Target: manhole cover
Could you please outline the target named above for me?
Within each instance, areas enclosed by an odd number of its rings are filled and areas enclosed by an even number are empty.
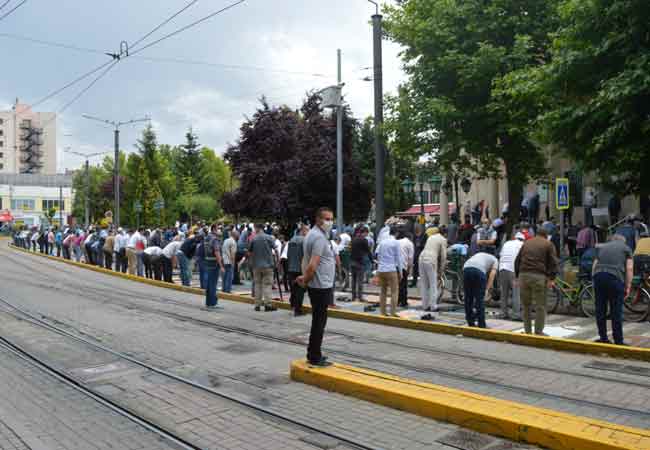
[[[448,434],[437,440],[437,442],[462,450],[479,450],[483,449],[495,441],[495,439],[479,433],[463,430],[459,430]]]

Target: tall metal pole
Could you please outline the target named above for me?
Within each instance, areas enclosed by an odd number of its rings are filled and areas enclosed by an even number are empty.
[[[59,226],[61,231],[63,230],[63,197],[62,190],[63,188],[61,184],[59,187],[59,216],[60,222]]]
[[[117,229],[120,225],[120,196],[119,159],[119,129],[116,125],[114,132],[114,211],[114,228]]]
[[[89,161],[90,160],[86,159],[85,164],[86,189],[85,190],[85,207],[84,205],[85,213],[85,228],[88,228],[89,224],[89,208],[90,186],[89,165]]]
[[[343,133],[343,106],[341,102],[337,109],[337,204],[336,208],[337,224],[337,232],[340,236],[343,230],[343,153],[342,149]],[[339,92],[339,96],[341,97],[342,82],[341,69],[341,50],[337,49],[337,68]]]
[[[384,221],[384,182],[385,172],[384,168],[385,158],[384,147],[382,139],[383,117],[383,97],[382,52],[382,17],[378,12],[372,16],[373,26],[374,93],[374,110],[375,152],[375,172],[376,177],[375,196],[375,202],[376,222],[377,232],[383,227]]]

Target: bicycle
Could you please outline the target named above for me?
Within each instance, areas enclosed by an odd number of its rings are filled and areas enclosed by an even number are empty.
[[[547,313],[554,313],[560,304],[564,304],[567,299],[569,305],[580,311],[586,317],[595,317],[595,299],[593,287],[589,274],[578,274],[578,284],[572,284],[558,277],[554,281],[554,285],[548,293],[546,305],[547,309]]]
[[[634,276],[632,283],[632,288],[630,293],[624,300],[624,306],[627,311],[626,318],[631,321],[636,322],[642,322],[646,320],[650,314],[650,272],[644,272],[640,275]]]
[[[463,256],[459,254],[450,254],[450,256],[445,269],[438,279],[438,304],[441,301],[445,291],[449,291],[451,294],[451,300],[463,305],[464,303],[464,289],[462,267],[464,260]]]

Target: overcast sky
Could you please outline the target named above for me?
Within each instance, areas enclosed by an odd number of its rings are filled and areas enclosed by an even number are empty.
[[[336,82],[336,48],[342,48],[344,91],[355,115],[361,119],[374,111],[372,83],[360,79],[371,74],[372,58],[372,30],[369,19],[375,8],[365,0],[246,0],[243,4],[121,62],[58,118],[58,154],[67,146],[85,153],[112,149],[112,130],[80,117],[85,114],[121,121],[150,115],[160,143],[181,144],[188,126],[192,126],[202,143],[222,154],[228,143],[235,141],[244,115],[250,115],[263,94],[274,104],[298,105],[307,89],[326,87]],[[58,48],[12,39],[4,33],[116,53],[122,40],[132,43],[186,4],[190,0],[56,0],[30,0],[0,24],[1,81],[0,86],[0,108],[7,109],[17,96],[21,102],[33,103],[110,59],[102,54]],[[144,42],[141,46],[228,5],[233,0],[201,0]],[[384,40],[384,89],[391,92],[404,77],[398,57],[399,48]],[[40,111],[58,111],[91,81],[92,77],[38,106]],[[131,152],[142,124],[123,128],[121,149]],[[58,169],[79,167],[81,158],[66,153]],[[138,57],[165,58],[214,63],[214,66],[176,62],[153,61]],[[221,66],[246,66],[238,68]]]

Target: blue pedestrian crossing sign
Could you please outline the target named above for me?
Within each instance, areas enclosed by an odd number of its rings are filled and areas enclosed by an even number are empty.
[[[556,206],[557,210],[569,210],[569,179],[565,178],[556,178]]]

